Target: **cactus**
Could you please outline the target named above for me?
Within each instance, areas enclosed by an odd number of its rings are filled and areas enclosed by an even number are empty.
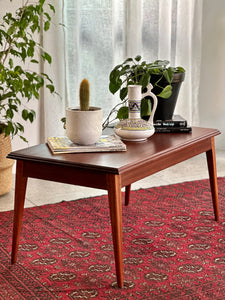
[[[88,111],[89,109],[89,81],[87,79],[83,79],[80,85],[80,110],[83,111]]]

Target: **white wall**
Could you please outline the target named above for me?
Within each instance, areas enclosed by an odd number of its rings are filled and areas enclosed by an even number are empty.
[[[199,106],[200,112],[200,125],[207,127],[218,128],[223,134],[217,137],[216,138],[216,148],[225,150],[225,139],[224,135],[225,131],[225,0],[203,0],[203,13],[202,36],[202,62],[200,84]]]

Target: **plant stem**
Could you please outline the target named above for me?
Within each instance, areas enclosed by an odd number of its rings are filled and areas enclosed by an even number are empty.
[[[124,105],[126,103],[127,99],[126,99],[124,100],[122,101],[124,102],[119,103],[113,107],[108,116],[105,120],[102,125],[102,130],[103,130],[108,127],[110,123],[117,119],[117,117],[110,121],[110,118],[113,113],[117,112],[116,108],[119,106]]]

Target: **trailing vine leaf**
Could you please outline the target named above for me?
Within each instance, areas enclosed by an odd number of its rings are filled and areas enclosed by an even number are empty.
[[[55,12],[55,8],[52,4],[48,4],[50,8],[53,12],[54,14]]]
[[[50,22],[48,21],[47,20],[44,24],[44,31],[48,31],[48,30],[50,27]]]
[[[185,72],[185,69],[183,67],[179,66],[177,67],[176,68],[176,72],[183,73],[181,72]]]
[[[150,116],[151,112],[151,103],[150,99],[148,99],[144,98],[143,100],[142,98],[141,105],[141,116],[142,118],[146,116]]]
[[[125,87],[121,89],[120,92],[120,96],[121,100],[124,100],[126,97],[128,93],[128,89],[129,88]]]
[[[171,84],[172,83],[174,71],[173,70],[170,66],[169,68],[163,71],[163,75],[166,79],[169,84]]]
[[[120,88],[120,86],[115,84],[112,82],[110,82],[109,89],[112,94],[115,94]]]
[[[167,85],[162,91],[160,94],[157,95],[160,97],[166,99],[170,97],[172,93],[172,87],[171,85]]]
[[[28,115],[29,113],[27,109],[23,109],[22,114],[23,119],[26,121],[28,119]]]
[[[45,86],[50,90],[51,94],[52,93],[56,90],[55,89],[54,85],[51,85],[49,84]]]
[[[46,52],[44,52],[42,56],[43,60],[46,61],[46,59],[48,63],[51,64],[52,60],[51,56]]]
[[[141,56],[139,55],[135,57],[135,59],[138,63],[141,59]]]
[[[121,120],[129,118],[128,117],[128,113],[129,115],[128,108],[127,106],[123,106],[118,110],[117,117],[117,118]]]
[[[146,73],[142,75],[140,79],[139,84],[143,86],[141,87],[144,88],[149,84],[150,80],[150,74],[148,73]]]

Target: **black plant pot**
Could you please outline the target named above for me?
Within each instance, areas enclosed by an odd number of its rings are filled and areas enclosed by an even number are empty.
[[[175,108],[179,92],[181,85],[184,80],[185,76],[185,73],[174,73],[174,77],[171,86],[172,84],[172,94],[169,98],[165,99],[157,96],[158,100],[158,103],[156,111],[154,117],[154,121],[157,120],[167,120],[171,119],[174,113]],[[158,75],[151,75],[151,80],[149,81],[153,84],[158,80],[159,80],[160,76]],[[155,95],[159,94],[162,90],[157,87],[153,87],[152,91]],[[167,81],[163,79],[160,83],[160,86],[164,87],[168,85]]]

